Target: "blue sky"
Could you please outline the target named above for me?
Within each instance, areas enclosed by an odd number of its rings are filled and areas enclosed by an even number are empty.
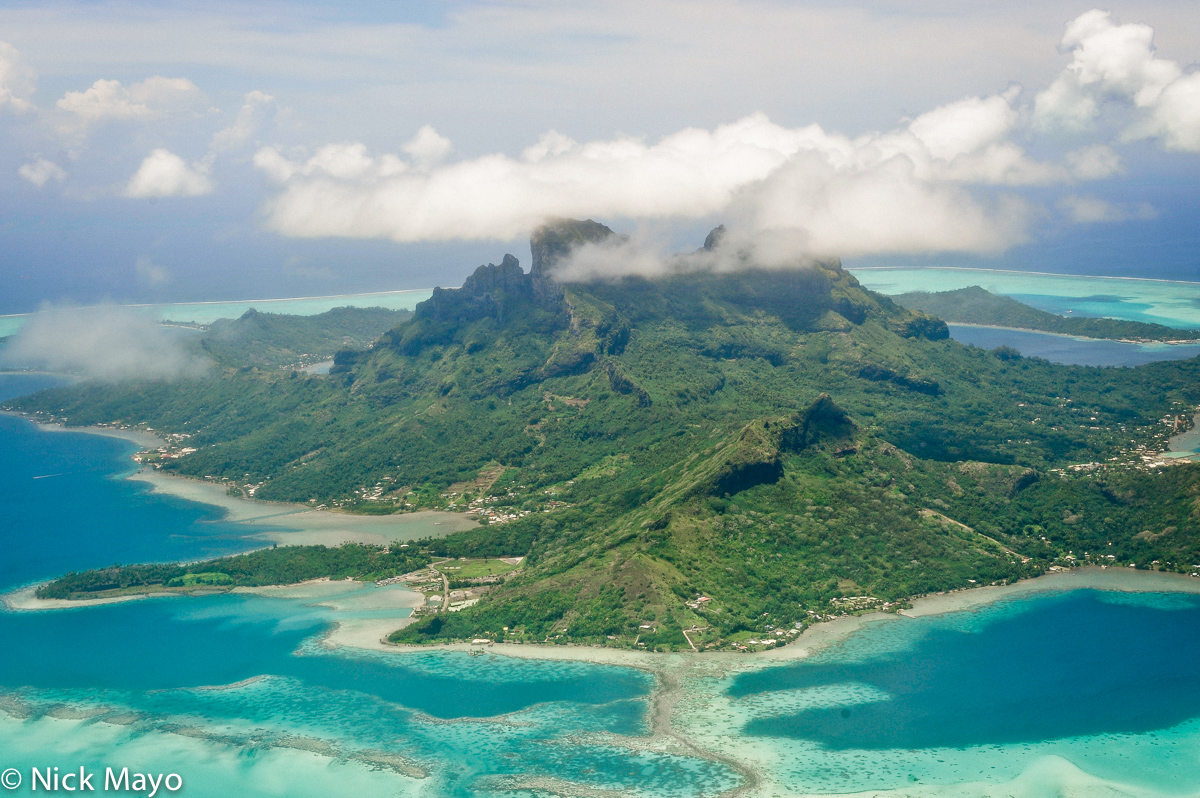
[[[160,301],[319,294],[456,284],[475,266],[511,251],[527,262],[527,231],[546,215],[592,216],[633,234],[640,251],[612,269],[645,270],[664,253],[697,245],[707,228],[722,221],[769,262],[841,255],[848,264],[956,264],[1200,280],[1200,8],[1193,2],[1083,3],[1061,2],[670,2],[530,2],[359,3],[349,7],[296,3],[17,2],[0,7],[0,312],[23,312],[49,302]]]

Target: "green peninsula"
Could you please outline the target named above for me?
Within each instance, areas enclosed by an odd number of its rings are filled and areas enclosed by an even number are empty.
[[[1178,329],[1158,324],[1106,318],[1066,317],[1037,309],[1009,297],[993,294],[978,286],[942,292],[912,292],[891,296],[892,300],[905,307],[938,316],[948,322],[1017,328],[1091,338],[1142,341],[1200,341],[1200,330]]]
[[[753,649],[783,644],[807,624],[846,612],[898,608],[915,595],[1003,582],[1084,563],[1188,572],[1200,561],[1200,466],[1157,458],[1170,436],[1188,427],[1200,399],[1200,362],[1172,360],[1127,370],[1066,366],[973,348],[949,339],[945,322],[865,289],[836,262],[720,273],[690,267],[686,258],[668,275],[587,282],[556,281],[555,269],[581,245],[607,246],[615,234],[596,222],[558,221],[536,231],[528,273],[511,257],[481,267],[458,289],[441,289],[367,348],[339,351],[329,375],[265,368],[226,368],[195,380],[114,384],[84,383],[15,400],[8,406],[37,418],[73,424],[147,425],[187,437],[188,454],[166,460],[161,468],[267,498],[373,514],[435,508],[472,513],[485,525],[418,545],[431,558],[524,558],[521,568],[496,576],[476,604],[428,614],[391,637],[397,643],[422,643],[481,638],[663,649]],[[95,574],[59,584],[68,596],[98,583]],[[201,563],[168,579],[222,571]]]
[[[253,587],[297,583],[315,579],[342,579],[385,580],[413,571],[429,563],[430,557],[413,548],[371,546],[359,544],[346,544],[337,548],[314,545],[277,547],[185,565],[177,564],[144,564],[112,567],[68,574],[38,588],[35,595],[41,599],[91,599],[156,592],[222,591],[235,587]]]

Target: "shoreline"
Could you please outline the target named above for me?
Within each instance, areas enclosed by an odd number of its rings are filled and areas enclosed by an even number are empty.
[[[1165,452],[1161,455],[1173,459],[1189,459],[1200,455],[1194,448],[1174,448],[1178,445],[1182,446],[1191,443],[1194,447],[1200,444],[1200,412],[1193,414],[1191,427],[1169,438]]]
[[[483,648],[489,653],[521,659],[556,660],[573,660],[597,664],[622,665],[656,671],[680,658],[693,663],[715,663],[756,667],[806,658],[873,623],[898,619],[913,619],[971,610],[1020,595],[1088,589],[1129,593],[1181,593],[1200,594],[1200,580],[1181,574],[1114,567],[1091,566],[1046,574],[1007,585],[984,586],[922,596],[912,599],[912,608],[894,613],[876,612],[845,616],[810,626],[791,643],[764,651],[749,653],[723,651],[703,652],[649,652],[577,644],[449,643],[427,645],[393,644],[385,642],[386,635],[406,625],[395,626],[396,621],[375,620],[373,626],[347,630],[338,627],[327,633],[320,643],[330,649],[343,647],[398,654],[437,651],[465,651]],[[385,626],[388,632],[376,634]]]
[[[7,611],[20,612],[36,612],[54,610],[67,610],[113,604],[149,598],[153,595],[148,593],[90,599],[46,599],[36,598],[35,591],[47,582],[40,582],[35,584],[24,586],[0,595],[0,602]]]
[[[1009,585],[980,587],[914,598],[912,609],[897,614],[877,612],[845,617],[812,626],[788,646],[752,654],[684,651],[661,653],[567,645],[461,644],[418,646],[388,644],[378,636],[379,626],[352,627],[341,623],[320,640],[320,646],[335,651],[342,646],[397,654],[482,649],[486,654],[528,660],[583,662],[590,665],[635,668],[655,679],[647,699],[646,718],[650,738],[644,744],[623,740],[613,742],[633,750],[669,751],[723,765],[740,777],[739,783],[722,793],[719,798],[780,795],[772,747],[761,748],[744,739],[725,739],[704,732],[704,703],[694,700],[733,676],[803,660],[876,623],[901,623],[931,616],[975,610],[1017,596],[1088,589],[1128,592],[1183,592],[1200,594],[1200,580],[1183,575],[1127,569],[1091,567],[1065,572],[1055,572]],[[924,795],[958,795],[962,783],[954,783],[868,790],[872,794],[914,798]],[[1011,780],[967,782],[980,788],[978,796],[1005,794],[1001,788],[1028,780],[1028,773],[1040,773],[1040,764],[1033,765]],[[1077,777],[1072,781],[1093,786],[1109,786],[1105,779],[1089,775],[1064,759],[1065,766]],[[806,791],[792,794],[814,797],[822,793]]]
[[[36,596],[36,590],[49,582],[41,582],[24,586],[0,595],[0,602],[11,611],[39,611],[91,607],[154,598],[201,598],[227,594],[260,595],[268,597],[295,598],[322,598],[319,592],[312,592],[312,587],[329,585],[336,587],[329,598],[336,597],[336,588],[346,586],[356,589],[374,587],[375,583],[353,579],[335,580],[325,576],[294,583],[251,586],[236,586],[226,589],[154,589],[143,592],[104,597],[83,599],[43,599]],[[405,608],[414,608],[424,603],[424,594],[396,585],[388,585],[392,592],[402,592],[411,594],[413,598],[407,599],[399,605]],[[389,624],[395,624],[397,619],[371,619]]]
[[[305,504],[254,500],[229,495],[222,485],[131,463],[130,470],[115,477],[148,484],[152,493],[216,507],[222,511],[219,521],[258,527],[248,538],[281,545],[320,545],[335,546],[347,543],[387,545],[394,541],[410,541],[425,537],[436,537],[477,527],[479,522],[467,519],[466,514],[431,510],[383,515],[362,515],[315,509]],[[81,433],[125,440],[143,449],[156,449],[166,442],[152,432],[96,426],[68,427],[58,423],[44,422],[17,412],[0,411],[5,415],[30,422],[41,431],[49,433]]]
[[[1049,573],[1007,585],[991,585],[923,596],[912,600],[912,609],[902,610],[897,614],[907,618],[918,618],[964,611],[1019,595],[1049,592],[1063,592],[1085,589],[1127,593],[1181,593],[1200,594],[1200,580],[1187,575],[1160,571],[1149,571],[1117,566],[1087,566]]]
[[[945,320],[948,325],[981,329],[987,329],[1034,333],[1044,335],[1067,338],[1079,342],[1101,342],[1105,341],[1140,346],[1159,346],[1166,347],[1196,345],[1200,343],[1200,338],[1192,339],[1175,339],[1169,340],[1141,339],[1104,338],[1042,330],[1032,328],[953,321]]]
[[[58,434],[65,433],[75,433],[88,434],[125,440],[143,448],[157,448],[166,444],[165,440],[150,432],[115,428],[91,425],[78,427],[69,427],[59,423],[41,421],[21,413],[10,411],[0,411],[4,415],[25,420],[33,424],[39,431]]]

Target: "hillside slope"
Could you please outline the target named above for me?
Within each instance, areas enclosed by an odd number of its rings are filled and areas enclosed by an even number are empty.
[[[222,319],[215,322],[199,338],[198,345],[204,354],[222,366],[239,368],[244,367],[275,368],[305,366],[331,358],[337,351],[347,348],[366,347],[384,332],[411,317],[410,311],[375,308],[338,307],[312,317],[260,312],[252,308],[236,319]]]

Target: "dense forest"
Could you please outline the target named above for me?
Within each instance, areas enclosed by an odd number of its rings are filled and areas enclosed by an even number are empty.
[[[1189,570],[1200,553],[1200,465],[1164,465],[1150,456],[1188,424],[1200,400],[1200,362],[1163,362],[1132,369],[1064,366],[949,341],[944,321],[866,290],[836,262],[713,273],[682,260],[669,276],[586,283],[558,282],[553,269],[582,242],[604,245],[612,234],[602,224],[563,221],[536,233],[529,273],[511,257],[479,268],[460,289],[439,291],[368,347],[341,351],[329,376],[269,368],[227,369],[203,379],[131,384],[87,383],[15,400],[10,407],[51,421],[149,426],[186,435],[192,453],[167,461],[163,469],[254,491],[256,496],[381,514],[429,507],[472,511],[492,523],[425,544],[434,557],[525,556],[525,564],[476,605],[455,613],[436,613],[396,634],[398,643],[477,637],[665,648],[741,646],[839,612],[898,605],[921,593],[1001,582],[1081,563]]]

